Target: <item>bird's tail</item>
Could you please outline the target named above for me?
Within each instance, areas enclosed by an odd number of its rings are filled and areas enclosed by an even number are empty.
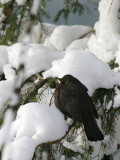
[[[83,120],[84,127],[86,135],[89,141],[99,141],[97,140],[101,141],[105,138],[104,137],[102,133],[97,125],[96,120],[92,118],[93,119],[86,120],[88,119]]]

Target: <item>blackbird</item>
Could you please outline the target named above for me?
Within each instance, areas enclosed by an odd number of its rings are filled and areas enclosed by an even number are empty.
[[[85,132],[87,137],[89,141],[96,141],[100,140],[100,141],[104,139],[104,137],[97,125],[96,120],[97,118],[98,120],[98,115],[94,105],[90,97],[87,92],[88,90],[80,81],[71,75],[66,75],[62,78],[57,78],[60,82],[57,86],[54,93],[54,99],[56,107],[64,114],[69,117],[73,119],[75,121],[79,121],[77,122],[83,123]]]

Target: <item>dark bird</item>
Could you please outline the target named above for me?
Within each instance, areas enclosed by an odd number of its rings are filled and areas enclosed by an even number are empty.
[[[58,78],[60,82],[57,86],[54,93],[54,99],[56,107],[64,114],[69,117],[73,119],[75,121],[79,121],[77,122],[83,123],[85,132],[87,137],[89,141],[96,141],[100,140],[100,141],[104,139],[103,135],[100,130],[98,126],[97,127],[96,119],[98,119],[98,115],[94,105],[90,97],[87,92],[88,90],[80,81],[71,75],[66,75],[62,78]]]

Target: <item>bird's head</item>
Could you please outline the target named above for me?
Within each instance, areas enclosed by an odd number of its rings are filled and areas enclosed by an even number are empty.
[[[74,83],[75,78],[71,75],[66,75],[61,78],[57,78],[57,80],[61,81],[59,82],[66,85],[70,85]]]

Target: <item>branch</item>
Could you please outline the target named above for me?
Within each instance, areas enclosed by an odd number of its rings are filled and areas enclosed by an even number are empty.
[[[85,37],[91,33],[96,31],[93,29],[89,31],[78,38],[79,39],[81,39]]]

